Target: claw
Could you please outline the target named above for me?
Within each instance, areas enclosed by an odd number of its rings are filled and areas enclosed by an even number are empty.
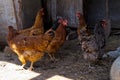
[[[23,63],[22,67],[21,65],[19,69],[15,69],[18,71],[19,70],[24,70],[25,63],[24,65]]]
[[[31,67],[27,69],[30,71],[35,70],[33,69],[35,68]]]

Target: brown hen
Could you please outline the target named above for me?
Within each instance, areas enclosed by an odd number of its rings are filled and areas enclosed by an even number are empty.
[[[55,56],[55,54],[58,50],[64,43],[66,39],[66,32],[67,20],[62,20],[61,24],[60,24],[55,32],[55,36],[50,43],[47,48],[46,51],[49,55],[51,59],[51,60],[55,60],[54,54]]]
[[[30,61],[31,63],[31,65],[29,69],[32,70],[33,68],[33,63],[37,61],[42,58],[42,55],[43,57],[45,51],[47,47],[50,43],[54,37],[55,35],[55,30],[57,29],[58,25],[57,26],[53,25],[55,26],[53,27],[49,30],[47,31],[43,34],[42,34],[35,36],[26,36],[22,35],[16,30],[11,26],[8,27],[9,32],[8,33],[7,40],[8,44],[13,51],[18,55],[18,57],[22,64],[22,67],[24,67],[27,61]]]
[[[104,53],[104,48],[106,43],[105,42],[105,38],[104,27],[107,26],[106,23],[107,22],[103,20],[98,22],[96,26],[95,24],[94,30],[94,34],[92,34],[88,31],[87,26],[87,25],[84,18],[82,14],[78,13],[77,14],[78,19],[79,17],[80,25],[77,30],[79,38],[78,36],[78,38],[81,44],[81,48],[82,48],[84,59],[85,59],[90,62],[92,62],[92,63],[97,61],[102,58],[102,56]]]

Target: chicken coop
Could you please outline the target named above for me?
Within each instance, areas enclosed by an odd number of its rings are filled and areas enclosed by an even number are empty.
[[[0,0],[0,35],[0,44],[5,43],[6,41],[6,37],[5,37],[7,33],[7,26],[10,25],[14,26],[14,28],[19,29],[17,30],[27,28],[32,26],[34,22],[36,14],[39,9],[43,7],[45,10],[46,14],[45,18],[45,22],[44,23],[47,28],[51,27],[52,21],[53,23],[54,19],[55,21],[57,16],[61,16],[67,19],[68,19],[68,26],[75,28],[77,28],[78,24],[78,21],[76,17],[76,12],[78,11],[83,13],[86,19],[88,24],[92,27],[96,22],[97,20],[102,19],[109,19],[111,24],[112,29],[113,28],[120,29],[120,22],[119,24],[120,18],[119,16],[120,12],[120,4],[119,6],[120,1],[119,0],[113,1],[115,0]]]

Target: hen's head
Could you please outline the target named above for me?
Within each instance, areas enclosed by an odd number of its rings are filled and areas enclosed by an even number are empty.
[[[39,15],[44,16],[45,15],[44,12],[44,8],[41,8],[38,12]]]
[[[12,27],[14,26],[8,26],[8,30],[14,32],[16,30]]]
[[[8,26],[8,34],[7,39],[10,40],[15,37],[15,36],[19,34],[16,29],[13,28],[13,26]]]
[[[104,27],[108,26],[107,25],[107,20],[104,19],[100,21],[101,25]]]
[[[60,16],[57,16],[57,20],[56,20],[59,25],[63,20],[64,19]]]
[[[14,26],[8,26],[8,32],[14,34],[18,34],[17,30],[12,27]]]
[[[79,19],[82,15],[80,12],[77,12],[76,15]]]
[[[68,20],[67,19],[63,19],[61,23],[62,23],[63,26],[67,26],[68,24]]]
[[[58,28],[59,24],[61,24],[63,20],[63,18],[61,17],[57,17],[56,21],[54,21],[52,28],[54,30],[56,30]]]

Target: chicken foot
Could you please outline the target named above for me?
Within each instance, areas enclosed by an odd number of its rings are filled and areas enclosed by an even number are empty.
[[[55,61],[57,59],[53,56],[55,55],[48,54],[50,57],[50,61]]]
[[[31,62],[31,64],[29,68],[27,69],[31,71],[35,68],[33,68],[33,63],[35,62]]]

